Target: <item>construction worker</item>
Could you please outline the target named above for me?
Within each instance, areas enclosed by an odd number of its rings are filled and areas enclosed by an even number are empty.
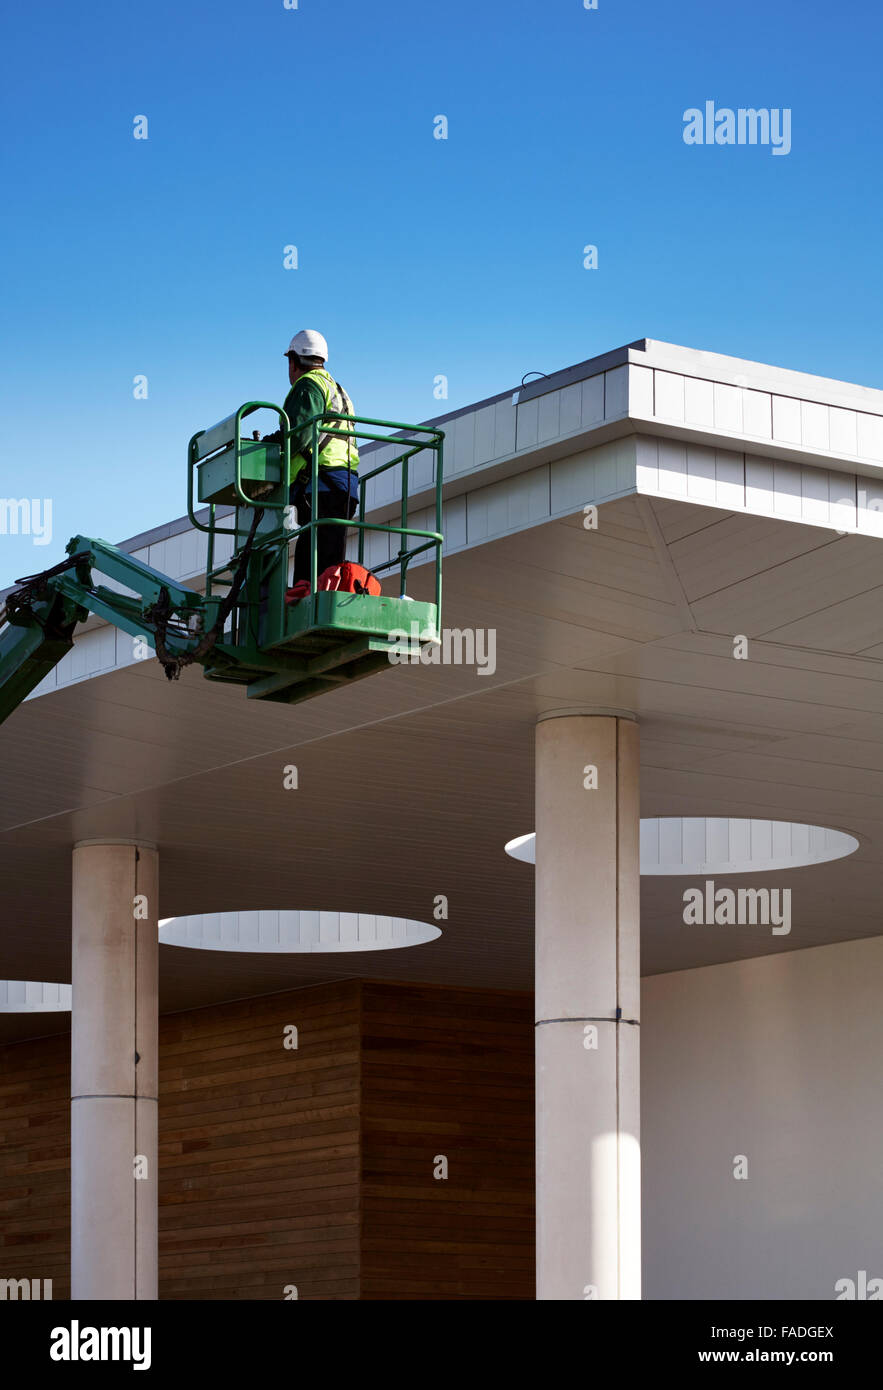
[[[316,330],[302,330],[293,337],[285,354],[288,360],[290,389],[283,405],[291,427],[291,473],[290,504],[295,507],[299,524],[303,526],[312,519],[312,427],[305,423],[325,411],[353,416],[355,410],[346,392],[325,369],[328,353],[327,340]],[[317,515],[350,520],[358,505],[358,452],[354,438],[322,432],[320,428]],[[317,575],[321,575],[327,567],[341,564],[345,556],[346,527],[342,526],[318,526],[317,531]],[[292,600],[310,593],[310,532],[304,532],[297,540],[295,548]],[[342,422],[332,420],[327,423],[330,430],[341,431],[346,428]]]

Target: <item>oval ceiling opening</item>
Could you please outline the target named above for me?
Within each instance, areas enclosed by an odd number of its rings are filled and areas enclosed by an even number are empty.
[[[66,983],[8,980],[0,980],[0,1013],[31,1013],[71,1011],[71,985]]]
[[[664,817],[642,819],[640,825],[640,873],[649,876],[659,875],[732,874],[768,872],[829,862],[852,854],[859,846],[859,841],[848,833],[830,828],[780,821],[743,818],[707,817]],[[506,853],[522,862],[535,864],[535,832],[512,839],[505,846]]]
[[[432,924],[382,915],[314,910],[256,910],[184,916],[160,921],[159,943],[195,949],[284,954],[317,953],[341,953],[400,949],[427,943],[441,936],[441,930]]]

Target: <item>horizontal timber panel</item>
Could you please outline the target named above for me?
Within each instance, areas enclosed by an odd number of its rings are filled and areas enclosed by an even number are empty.
[[[358,1299],[359,1293],[359,992],[356,984],[348,982],[163,1017],[160,1021],[159,1238],[161,1299],[283,1299],[286,1285],[297,1285],[299,1299]],[[68,1034],[0,1048],[0,1259],[8,1278],[52,1278],[55,1299],[69,1298],[70,1039]],[[297,1050],[285,1049],[283,1028],[290,1023],[298,1028]]]
[[[160,1298],[197,1300],[283,1300],[287,1286],[296,1285],[299,1299],[439,1300],[533,1299],[533,1021],[530,996],[516,993],[350,980],[166,1016],[160,1019]],[[52,1278],[55,1299],[69,1298],[69,1034],[0,1047],[0,1259],[8,1278]],[[448,1178],[432,1177],[437,1153],[448,1157]],[[298,1027],[298,1049],[284,1048],[284,1028]]]
[[[533,1013],[530,995],[365,981],[362,987],[362,1298],[369,1300],[441,1299],[445,1300],[534,1299]],[[448,1159],[448,1178],[436,1179],[432,1172],[439,1153]]]

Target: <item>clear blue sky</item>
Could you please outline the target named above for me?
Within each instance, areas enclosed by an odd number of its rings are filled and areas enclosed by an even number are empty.
[[[1,496],[53,498],[53,544],[0,535],[0,584],[56,561],[74,532],[118,541],[185,512],[185,442],[249,397],[284,398],[284,349],[296,328],[318,327],[331,342],[331,367],[364,414],[419,421],[644,335],[883,387],[879,73],[883,14],[870,0],[836,5],[819,1],[600,0],[597,12],[574,0],[447,0],[441,5],[391,0],[300,0],[296,11],[275,0],[154,0],[141,6],[94,0],[90,4],[6,9],[2,109],[4,147]],[[711,99],[721,106],[792,108],[792,153],[780,158],[764,147],[688,147],[682,140],[684,110]],[[599,270],[583,269],[582,248],[599,246]],[[149,140],[133,139],[133,117],[148,116]],[[283,269],[284,245],[298,246],[299,269]],[[449,139],[433,139],[433,117],[447,115]],[[433,399],[436,375],[449,377],[449,400]],[[148,376],[148,400],[133,399],[135,375]]]

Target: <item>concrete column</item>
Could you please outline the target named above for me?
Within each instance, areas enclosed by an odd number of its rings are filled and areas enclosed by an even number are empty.
[[[136,842],[86,841],[76,845],[73,852],[71,1132],[71,1258],[73,1299],[149,1300],[157,1298],[158,922],[158,855],[154,846]],[[136,1163],[148,1176],[135,1178]]]
[[[537,1226],[538,1298],[543,1300],[640,1299],[639,994],[639,765],[637,724],[629,713],[608,711],[568,711],[541,717],[536,733],[536,1012]]]

